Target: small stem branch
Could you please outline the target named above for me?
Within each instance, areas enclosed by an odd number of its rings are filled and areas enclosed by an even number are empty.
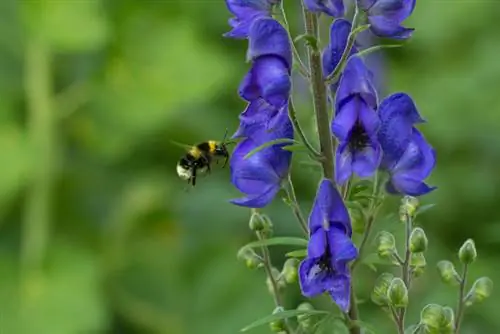
[[[465,292],[467,281],[468,269],[468,265],[464,263],[463,269],[459,290],[459,298],[457,306],[456,316],[455,323],[455,334],[459,334],[464,312],[465,306],[464,300],[465,296]]]
[[[410,243],[410,237],[412,230],[412,224],[413,226],[412,218],[405,214],[406,219],[405,226],[406,224],[405,232],[406,230],[405,237],[405,256],[403,262],[401,266],[401,271],[402,279],[406,286],[408,291],[410,290],[411,283],[410,258],[411,260]],[[406,308],[401,308],[399,313],[398,330],[402,329],[404,334],[405,322]]]
[[[301,127],[296,114],[296,110],[293,102],[291,98],[290,97],[289,104],[289,116],[293,124],[295,131],[299,136],[300,137],[303,144],[305,145],[309,152],[309,154],[313,159],[317,160],[321,159],[322,155],[318,152],[308,140],[302,128]]]
[[[293,213],[300,225],[302,229],[306,236],[309,236],[309,231],[307,221],[304,217],[300,208],[296,195],[293,183],[292,181],[291,174],[289,174],[288,177],[288,183],[286,187],[285,188],[286,193],[291,205]]]

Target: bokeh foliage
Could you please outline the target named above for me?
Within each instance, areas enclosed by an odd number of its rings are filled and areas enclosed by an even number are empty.
[[[170,139],[185,143],[221,138],[226,128],[233,132],[244,105],[235,92],[247,68],[245,60],[246,42],[223,40],[229,15],[223,1],[45,0],[21,1],[7,0],[0,2],[0,191],[0,332],[12,334],[140,333],[197,334],[201,333],[232,334],[250,322],[273,311],[272,299],[266,293],[264,272],[250,271],[236,260],[235,251],[252,237],[247,228],[249,211],[229,205],[226,200],[239,195],[229,184],[229,170],[216,169],[210,177],[201,179],[197,188],[186,192],[186,184],[177,179],[174,165],[184,150],[170,143]],[[500,108],[497,103],[500,83],[499,47],[496,24],[500,18],[500,4],[494,1],[448,1],[418,0],[416,11],[406,25],[418,28],[413,38],[404,48],[388,50],[384,60],[386,92],[405,91],[413,96],[428,123],[421,128],[438,151],[438,165],[430,182],[440,188],[423,201],[438,204],[418,220],[429,236],[430,250],[428,274],[416,281],[409,321],[418,319],[418,308],[429,302],[447,304],[455,301],[455,291],[438,283],[433,264],[445,257],[454,259],[459,246],[468,236],[475,239],[480,259],[472,269],[472,278],[485,274],[498,281],[500,214],[498,210],[500,175],[497,171],[500,160]],[[496,297],[467,312],[462,332],[494,333],[500,329],[500,320],[495,312]],[[294,170],[299,198],[305,210],[309,209],[318,180],[307,166],[296,164]],[[278,200],[268,211],[280,236],[300,233],[289,209]],[[386,332],[392,324],[375,306],[368,302],[360,306],[363,320]],[[312,125],[306,86],[299,82],[295,87],[301,122]],[[376,274],[366,268],[357,283],[360,298],[367,299]],[[295,32],[301,26],[296,3],[284,0]],[[286,305],[293,308],[302,300],[296,287],[290,287]],[[397,232],[402,229],[390,217],[379,221],[379,227]],[[397,198],[385,204],[385,214],[397,213]],[[273,248],[276,265],[280,264],[287,249]],[[332,309],[327,300],[319,297],[316,304]],[[254,333],[267,333],[266,327],[255,329]]]

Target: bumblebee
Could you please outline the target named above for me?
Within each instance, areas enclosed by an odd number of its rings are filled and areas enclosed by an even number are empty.
[[[196,186],[196,177],[201,174],[208,172],[209,174],[211,171],[211,165],[214,161],[218,164],[219,159],[224,158],[225,160],[222,167],[225,167],[229,158],[229,154],[225,140],[227,134],[227,130],[223,141],[221,142],[211,140],[209,141],[203,142],[191,147],[188,151],[178,162],[176,168],[178,176],[183,180],[187,180],[189,185]]]

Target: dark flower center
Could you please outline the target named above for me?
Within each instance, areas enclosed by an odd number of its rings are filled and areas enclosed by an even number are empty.
[[[356,151],[360,151],[367,147],[369,143],[369,137],[364,128],[360,123],[360,121],[356,122],[351,132],[349,143],[349,146],[352,152]]]

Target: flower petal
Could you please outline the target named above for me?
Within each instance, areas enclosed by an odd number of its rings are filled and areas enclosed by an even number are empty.
[[[382,155],[382,151],[378,142],[378,141],[370,142],[370,146],[365,147],[363,150],[354,152],[353,155],[352,168],[354,172],[361,178],[365,178],[369,177],[373,175],[377,169],[380,163]]]
[[[247,54],[247,60],[254,60],[263,56],[277,56],[283,59],[288,70],[291,71],[292,59],[292,55],[291,46],[288,33],[282,25],[277,21],[271,18],[263,17],[256,19],[250,28],[249,35],[249,46]]]
[[[262,16],[270,16],[271,4],[268,0],[254,0],[250,1],[242,0],[226,0],[226,5],[228,9],[235,17],[229,20],[229,24],[233,29],[223,35],[226,37],[241,39],[247,38],[249,33],[250,27],[256,19]]]
[[[344,141],[348,140],[351,131],[358,118],[358,114],[359,112],[361,99],[354,96],[348,99],[337,111],[336,115],[333,120],[331,128],[332,132],[339,140]]]
[[[299,266],[299,284],[303,295],[310,298],[318,295],[326,291],[328,287],[332,286],[333,280],[333,276],[326,271],[327,270],[322,270],[317,258],[305,258]]]
[[[411,140],[404,153],[398,162],[394,167],[392,171],[395,175],[401,173],[414,178],[423,180],[428,177],[435,166],[436,162],[436,155],[435,151],[425,139],[421,132],[414,128],[412,132]]]
[[[334,301],[344,313],[348,312],[350,304],[350,277],[346,275],[338,275],[330,282],[329,289],[329,293]]]
[[[259,194],[242,198],[230,200],[231,203],[240,206],[252,208],[262,208],[268,205],[273,200],[277,193],[280,189],[280,187],[275,185],[269,185],[267,188],[261,189]]]
[[[361,59],[357,56],[351,56],[347,64],[340,81],[336,96],[336,110],[340,110],[344,103],[346,103],[352,95],[359,94],[368,105],[374,109],[377,109],[377,94],[371,81],[372,75]]]
[[[387,18],[383,16],[369,16],[368,18],[370,25],[370,29],[376,36],[388,38],[392,38],[398,40],[404,40],[410,38],[415,28],[407,28],[400,26],[398,22]]]
[[[416,0],[377,0],[369,10],[368,14],[371,16],[382,16],[392,20],[398,23],[400,23],[410,16],[414,9],[415,8]]]
[[[345,232],[343,225],[334,225],[328,232],[328,242],[332,256],[332,267],[338,272],[343,273],[347,272],[346,264],[351,261],[355,259],[358,255],[358,251],[351,239]]]
[[[436,187],[430,187],[420,179],[414,179],[404,175],[398,175],[391,178],[390,182],[390,186],[388,186],[390,193],[396,193],[408,195],[417,197],[418,196],[424,195],[438,188]]]
[[[335,17],[344,17],[344,5],[342,0],[304,0],[305,7],[312,12],[322,12],[328,15]]]
[[[310,240],[309,240],[307,253],[309,258],[317,258],[321,257],[326,251],[327,243],[326,237],[327,239],[327,234],[324,230],[320,228],[321,229],[316,229],[315,233],[311,231]]]
[[[251,137],[253,134],[262,130],[268,130],[272,119],[277,113],[277,109],[270,105],[262,99],[258,99],[249,103],[249,104],[243,113],[239,115],[240,120],[240,124],[238,129],[232,137],[233,138]]]
[[[279,108],[287,102],[291,87],[290,77],[285,63],[281,58],[273,56],[263,56],[256,59],[252,65],[251,69],[247,74],[240,85],[239,92],[240,96],[248,101],[253,101],[262,97],[267,102],[277,108]]]
[[[347,44],[347,40],[351,29],[351,25],[350,22],[344,19],[336,19],[332,24],[330,28],[330,40],[328,45],[324,49],[322,54],[322,58],[323,72],[324,76],[328,76],[335,68],[339,62]],[[357,52],[356,48],[352,48],[351,55]]]
[[[359,103],[358,116],[361,123],[368,136],[375,136],[380,126],[380,119],[378,115],[375,110],[366,104],[363,100],[358,97]]]
[[[352,160],[353,158],[350,150],[348,146],[348,142],[342,142],[337,149],[336,155],[335,160],[336,158],[335,178],[336,182],[341,185],[345,183],[352,173]]]

